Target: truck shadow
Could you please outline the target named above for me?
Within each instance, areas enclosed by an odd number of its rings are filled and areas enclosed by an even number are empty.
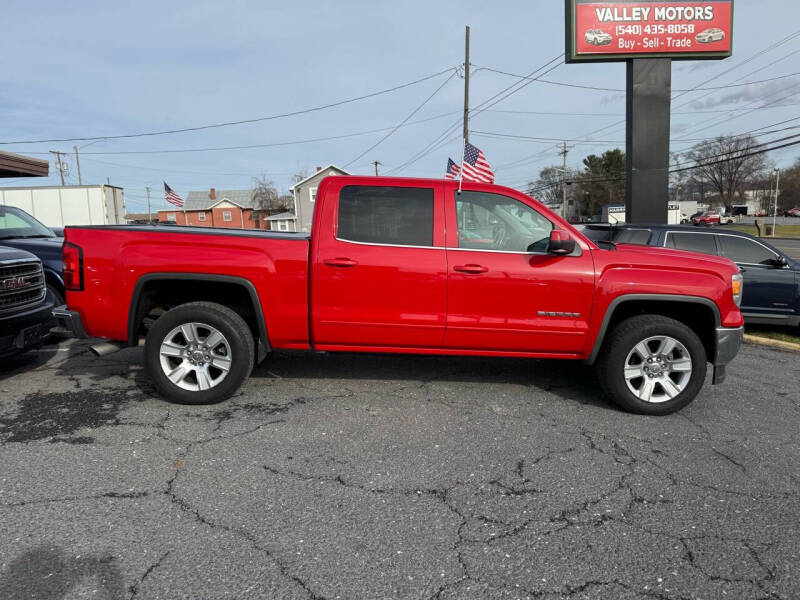
[[[577,361],[563,361],[510,358],[433,356],[345,353],[317,354],[289,353],[275,353],[253,370],[250,383],[257,385],[258,379],[343,380],[403,381],[418,382],[490,384],[509,384],[535,388],[555,395],[572,402],[615,409],[602,396],[592,369]]]
[[[71,596],[77,586],[89,583],[93,583],[95,597],[115,600],[124,597],[125,591],[122,576],[114,558],[110,556],[73,558],[61,550],[48,545],[31,549],[11,561],[0,575],[0,589],[5,600],[18,600],[35,598],[39,600],[59,600]]]

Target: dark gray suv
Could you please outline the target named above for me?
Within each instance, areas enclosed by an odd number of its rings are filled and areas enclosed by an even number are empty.
[[[741,311],[747,323],[777,325],[796,327],[800,324],[800,263],[763,240],[742,232],[716,228],[710,229],[673,225],[625,225],[591,224],[577,226],[585,235],[596,242],[627,243],[666,247],[728,257],[738,265],[743,275],[744,287]]]

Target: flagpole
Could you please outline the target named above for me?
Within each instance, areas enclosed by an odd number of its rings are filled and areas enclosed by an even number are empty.
[[[466,145],[467,141],[465,137],[462,149],[462,160],[461,167],[459,171],[459,179],[458,194],[461,194],[462,190],[463,172],[463,166],[465,158]]]

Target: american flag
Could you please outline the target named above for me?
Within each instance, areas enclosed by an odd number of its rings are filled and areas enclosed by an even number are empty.
[[[463,180],[480,182],[485,183],[493,183],[494,179],[494,173],[485,157],[484,153],[478,148],[466,141],[464,151],[464,160],[462,166],[462,176]]]
[[[165,200],[169,203],[180,208],[184,207],[184,202],[182,198],[171,188],[164,181],[164,186]]]
[[[444,177],[447,179],[457,179],[460,173],[460,168],[458,164],[454,162],[451,158],[448,158],[447,169]]]

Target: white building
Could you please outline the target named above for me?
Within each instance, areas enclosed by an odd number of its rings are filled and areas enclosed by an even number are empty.
[[[0,188],[0,205],[14,206],[24,210],[49,227],[62,227],[70,225],[91,225],[124,224],[126,213],[123,188],[107,185],[86,185],[84,186],[72,186],[12,187]]]

